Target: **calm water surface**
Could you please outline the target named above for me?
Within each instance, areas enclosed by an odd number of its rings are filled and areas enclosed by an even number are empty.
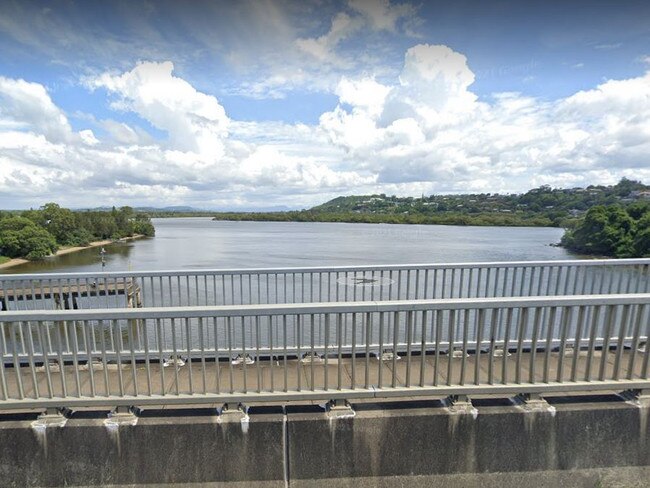
[[[429,263],[568,259],[577,258],[563,249],[550,246],[560,240],[563,230],[556,228],[471,227],[373,224],[267,222],[237,222],[213,221],[209,218],[152,219],[157,232],[154,238],[106,246],[106,271],[191,269],[200,268],[243,268],[339,265]],[[6,273],[98,271],[102,269],[98,248],[79,252],[7,269]]]

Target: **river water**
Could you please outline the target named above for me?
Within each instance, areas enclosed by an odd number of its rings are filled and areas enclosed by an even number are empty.
[[[276,222],[239,222],[213,221],[209,218],[152,219],[156,229],[156,238],[114,244],[106,247],[105,271],[134,271],[230,268],[257,268],[276,267],[469,262],[535,260],[553,260],[576,258],[563,249],[549,245],[560,241],[563,231],[557,228],[534,228],[365,224]],[[7,269],[4,273],[27,273],[101,271],[102,265],[98,247]]]

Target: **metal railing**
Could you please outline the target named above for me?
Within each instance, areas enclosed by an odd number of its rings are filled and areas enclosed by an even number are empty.
[[[337,303],[325,303],[50,311],[8,311],[0,314],[0,408],[144,405],[347,399],[373,397],[436,395],[542,393],[562,391],[650,389],[648,336],[650,332],[650,293],[637,293],[620,295],[439,299]]]
[[[0,310],[78,308],[166,307],[297,303],[377,301],[463,298],[586,295],[650,292],[650,259],[590,260],[401,265],[336,267],[130,272],[67,273],[20,275],[0,275]]]

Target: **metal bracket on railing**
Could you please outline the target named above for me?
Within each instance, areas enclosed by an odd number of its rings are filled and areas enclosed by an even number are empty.
[[[318,363],[322,363],[323,359],[318,353],[314,352],[308,352],[304,354],[300,360],[301,363],[305,364]]]
[[[473,405],[469,396],[465,395],[451,395],[443,399],[443,403],[450,413],[455,414],[471,414],[475,419],[478,415],[478,411]]]
[[[36,372],[45,372],[49,369],[50,373],[56,372],[56,373],[60,372],[61,368],[58,359],[51,359],[53,360],[48,360],[47,368],[45,364],[44,364],[35,368]]]
[[[242,355],[243,354],[238,354],[235,358],[231,360],[231,364],[236,366],[245,364],[246,365],[252,365],[255,363],[255,359],[248,354]]]
[[[125,406],[118,406],[112,411],[108,414],[108,418],[104,420],[104,424],[106,427],[113,428],[128,425],[132,426],[137,424],[138,418],[133,407]]]
[[[640,407],[650,407],[650,389],[633,389],[629,390],[625,390],[618,395],[628,403]]]
[[[64,427],[67,421],[67,417],[63,413],[63,409],[55,408],[47,408],[45,412],[41,413],[35,421],[31,423],[32,428],[40,429],[51,427]]]
[[[396,361],[401,359],[401,357],[391,349],[385,349],[381,351],[381,353],[377,355],[377,359],[383,361],[391,361],[396,360]]]
[[[163,362],[163,367],[167,367],[173,365],[180,367],[184,366],[187,362],[180,356],[182,355],[172,355],[169,359],[165,359]]]
[[[502,347],[498,346],[494,348],[493,353],[493,357],[505,357],[503,356],[510,357],[511,353]]]
[[[341,399],[334,399],[336,400],[331,400],[327,403],[326,408],[327,412],[326,413],[327,417],[331,419],[336,419],[351,418],[355,417],[356,413],[352,408],[350,404],[347,400]]]
[[[515,396],[512,401],[515,406],[526,412],[546,412],[555,413],[555,407],[551,406],[539,393],[523,393]]]
[[[469,354],[466,352],[461,348],[456,347],[454,348],[453,348],[450,354],[451,358],[454,359],[460,359],[465,357],[469,357]]]
[[[242,422],[248,422],[249,420],[248,412],[247,414],[248,409],[245,404],[239,403],[225,403],[218,411],[219,416],[217,420],[219,423]]]

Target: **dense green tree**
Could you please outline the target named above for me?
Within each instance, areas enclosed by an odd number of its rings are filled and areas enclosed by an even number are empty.
[[[650,257],[650,208],[645,214],[641,216],[637,224],[637,232],[633,242],[634,252],[635,256],[642,257]]]
[[[47,256],[56,251],[58,246],[84,246],[95,240],[114,239],[140,234],[153,237],[155,230],[148,215],[136,212],[130,207],[124,207],[110,211],[96,211],[74,212],[55,203],[48,203],[36,210],[23,211],[18,215],[4,212],[0,216],[0,254],[9,257],[26,257],[30,259],[37,259]]]
[[[575,223],[573,228],[566,231],[561,243],[566,247],[577,252],[588,254],[612,256],[621,258],[639,256],[647,256],[650,252],[650,211],[646,210],[643,214],[643,206],[639,205],[627,210],[619,205],[599,206],[591,208],[583,218]]]
[[[25,257],[29,259],[41,259],[57,251],[57,244],[55,238],[45,229],[35,224],[32,220],[21,217],[11,217],[0,220],[0,254],[11,258],[20,257]]]
[[[61,245],[80,245],[75,238],[75,231],[80,227],[74,214],[71,210],[61,207],[55,203],[48,203],[41,207],[40,211],[42,226],[51,233]]]

